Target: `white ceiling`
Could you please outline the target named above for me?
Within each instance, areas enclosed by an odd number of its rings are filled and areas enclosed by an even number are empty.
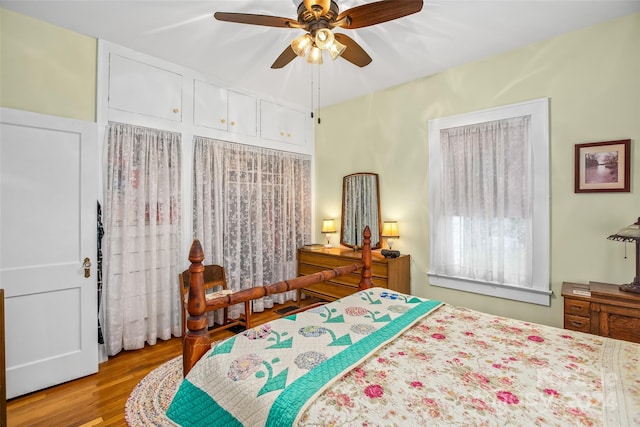
[[[342,59],[334,61],[327,57],[323,65],[313,67],[300,57],[279,71],[269,67],[293,38],[301,34],[301,30],[274,28],[216,21],[212,16],[215,11],[250,13],[296,18],[297,5],[301,0],[120,1],[112,0],[0,0],[0,6],[90,36],[103,39],[195,70],[226,86],[268,95],[304,107],[329,105],[439,72],[448,68],[480,59],[617,17],[640,11],[640,0],[425,0],[422,12],[397,20],[357,30],[340,30],[355,39],[374,59],[370,65],[360,68]],[[341,11],[373,0],[337,0]]]

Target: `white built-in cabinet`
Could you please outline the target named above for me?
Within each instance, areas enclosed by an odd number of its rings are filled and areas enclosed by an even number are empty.
[[[111,54],[109,64],[109,77],[108,100],[109,108],[122,111],[140,114],[147,116],[174,121],[182,121],[182,88],[183,76],[177,73],[115,54]]]
[[[257,136],[257,101],[254,97],[210,84],[210,83],[194,80],[194,125],[201,126],[251,136]]]
[[[101,54],[101,62],[107,66],[101,69],[107,85],[100,84],[101,100],[106,95],[105,111],[106,121],[116,121],[180,132],[184,135],[196,135],[299,152],[311,153],[313,144],[313,124],[309,113],[251,94],[229,89],[206,80],[206,78],[187,69],[130,51],[109,47],[106,54]]]
[[[193,138],[197,136],[260,147],[294,152],[312,156],[314,148],[313,123],[309,113],[303,108],[290,107],[285,103],[237,88],[230,89],[223,84],[198,72],[103,40],[98,40],[98,86],[96,119],[101,133],[97,140],[103,141],[108,122],[113,121],[179,133],[181,137],[182,163],[182,193],[188,195],[192,192],[193,170]],[[183,219],[181,253],[187,253],[192,239],[191,217],[193,212],[189,197],[184,197],[181,211]]]
[[[296,110],[265,100],[261,100],[261,136],[267,139],[295,144],[300,145],[304,145],[306,140],[306,114],[300,111]]]

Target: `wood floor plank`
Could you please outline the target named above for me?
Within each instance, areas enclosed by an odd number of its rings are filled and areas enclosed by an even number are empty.
[[[133,351],[123,351],[100,365],[98,373],[53,387],[9,400],[7,404],[7,427],[50,427],[54,426],[75,427],[115,427],[126,426],[124,410],[126,402],[132,390],[147,374],[160,365],[182,353],[182,338],[175,338],[165,341],[159,341],[156,345]],[[274,311],[290,305],[307,305],[319,301],[314,298],[307,298],[300,303],[290,302],[281,305],[277,303],[272,309],[259,313],[254,313],[252,319],[255,326],[281,317]],[[210,335],[213,342],[234,335],[229,330],[213,331]]]

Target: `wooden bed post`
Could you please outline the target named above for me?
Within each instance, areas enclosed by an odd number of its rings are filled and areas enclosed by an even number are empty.
[[[366,226],[363,233],[362,261],[364,265],[361,272],[361,278],[359,284],[359,290],[368,289],[372,287],[371,274],[372,257],[371,248],[371,232],[369,226]]]
[[[264,286],[257,286],[206,300],[204,290],[204,267],[202,263],[204,256],[199,240],[194,240],[189,255],[191,263],[189,268],[190,280],[189,296],[187,305],[188,315],[186,323],[187,330],[183,343],[183,373],[185,377],[198,360],[211,348],[211,344],[207,326],[207,319],[204,313],[236,304],[249,302],[262,297],[297,289],[326,281],[361,270],[361,278],[359,284],[359,290],[372,288],[371,275],[372,256],[371,251],[371,233],[368,225],[363,232],[362,262],[341,266],[311,274],[290,279]]]
[[[190,280],[189,279],[188,315],[186,323],[187,327],[187,332],[183,341],[183,374],[185,377],[197,360],[212,347],[207,327],[207,317],[204,315],[206,306],[206,301],[204,293],[204,266],[202,262],[204,259],[204,254],[200,243],[197,239],[193,241],[190,251],[189,256],[191,263],[189,268]]]

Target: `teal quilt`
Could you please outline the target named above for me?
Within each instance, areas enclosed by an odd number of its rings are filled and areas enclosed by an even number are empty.
[[[361,363],[376,350],[390,342],[408,328],[441,305],[439,301],[429,300],[380,288],[372,288],[305,312],[292,315],[249,330],[216,344],[196,365],[182,383],[167,411],[167,417],[180,426],[292,426],[311,402],[342,375]]]

